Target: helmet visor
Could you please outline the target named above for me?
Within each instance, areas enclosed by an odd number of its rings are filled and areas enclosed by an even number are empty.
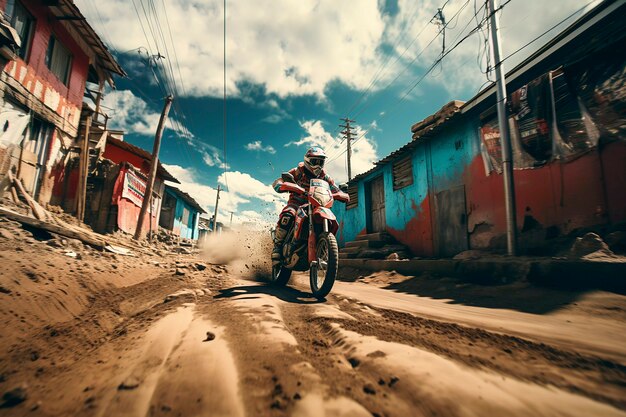
[[[310,165],[312,166],[316,166],[323,167],[324,165],[325,158],[313,157],[312,156],[309,160]]]

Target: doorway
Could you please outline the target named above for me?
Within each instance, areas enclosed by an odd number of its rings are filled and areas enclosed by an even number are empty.
[[[446,257],[455,255],[468,249],[467,217],[466,210],[465,186],[464,185],[442,191],[435,195],[436,213],[436,221],[437,239],[438,255]]]
[[[367,227],[368,233],[386,232],[385,194],[384,189],[384,178],[382,175],[367,183],[367,194],[368,198],[366,211],[367,215]]]

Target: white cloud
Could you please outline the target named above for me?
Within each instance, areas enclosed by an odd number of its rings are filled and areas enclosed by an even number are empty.
[[[218,209],[218,221],[228,224],[230,220],[230,215],[232,211],[234,224],[252,221],[260,223],[264,226],[275,223],[281,210],[286,203],[286,196],[275,192],[271,186],[260,181],[248,174],[237,171],[230,171],[218,176],[218,183],[222,185]],[[194,169],[175,165],[163,165],[182,184],[170,184],[186,192],[196,200],[207,212],[206,216],[210,217],[214,214],[217,192],[216,188],[208,185],[202,181],[204,177],[198,174]]]
[[[395,56],[405,55],[398,61],[398,66],[392,66],[383,72],[382,81],[375,85],[374,90],[385,87],[387,82],[399,75],[397,84],[406,86],[405,91],[416,83],[442,52],[442,35],[437,36],[438,28],[435,24],[428,23],[441,4],[440,0],[425,0],[418,4],[413,0],[398,0],[398,7],[400,11],[397,17],[387,25],[383,39],[389,43],[396,39]],[[588,3],[588,0],[560,0],[556,2],[546,2],[538,0],[508,3],[500,13],[500,32],[503,57],[507,56],[543,32]],[[479,57],[479,51],[484,51],[484,45],[479,41],[480,35],[474,34],[446,57],[421,84],[416,87],[409,97],[419,97],[425,84],[435,84],[441,86],[457,98],[467,99],[477,92],[478,87],[488,80],[481,70],[485,71],[487,63],[484,55]],[[449,2],[444,9],[444,14],[449,24],[446,30],[446,50],[450,49],[487,14],[479,10],[478,19],[474,17],[475,11],[471,1],[466,7],[464,2]],[[506,70],[512,69],[526,57],[574,21],[574,17],[540,40],[505,62]],[[413,61],[421,50],[425,50],[417,60]],[[477,2],[477,8],[481,7],[483,2]],[[588,6],[587,10],[597,4],[599,0],[592,5]],[[453,16],[460,11],[458,17]]]
[[[199,143],[195,142],[190,142],[191,145],[200,147],[206,150],[202,151],[203,160],[207,165],[211,167],[216,166],[222,169],[229,169],[230,165],[226,163],[221,160],[220,151],[213,147],[209,145],[203,143]]]
[[[338,138],[334,138],[323,126],[320,120],[315,121],[311,121],[300,122],[301,127],[305,130],[306,136],[296,141],[290,142],[284,146],[319,146],[323,148],[328,156],[325,170],[336,182],[341,183],[347,181],[347,161],[345,152],[346,144],[341,142]],[[353,177],[372,168],[374,163],[379,159],[377,153],[375,142],[360,126],[356,125],[354,140],[352,148],[351,169]]]
[[[237,171],[231,171],[221,174],[218,178],[218,182],[223,185],[227,186],[230,192],[247,199],[254,198],[261,200],[268,203],[272,203],[283,199],[282,195],[275,192],[271,185],[267,185],[248,174]]]
[[[249,2],[228,2],[227,9],[227,86],[230,96],[238,94],[237,83],[244,81],[265,85],[268,93],[275,93],[279,96],[313,94],[322,96],[329,82],[339,80],[357,88],[365,88],[379,61],[377,50],[384,27],[384,21],[376,0],[356,0],[348,2],[305,0],[257,0],[252,7]],[[166,2],[168,19],[187,93],[194,96],[218,96],[222,94],[223,79],[222,24],[223,4],[222,0],[182,0],[177,2]],[[131,2],[124,0],[112,0],[100,5],[84,0],[76,0],[77,4],[100,33],[119,51],[126,51],[143,46],[157,53],[153,39],[147,29],[149,43],[145,38]],[[163,31],[167,30],[162,2],[155,2]],[[169,53],[165,60],[174,60],[173,48],[168,44]],[[167,55],[164,45],[159,41],[159,53]],[[147,22],[140,10],[145,27]],[[149,16],[154,20],[153,11]]]
[[[207,185],[201,181],[200,176],[196,174],[194,170],[176,165],[170,165],[164,164],[164,166],[173,176],[179,180],[181,184],[170,184],[173,186],[181,189],[194,198],[211,216],[214,211],[217,192],[216,188]],[[226,211],[237,211],[239,205],[249,202],[250,200],[232,192],[222,191],[220,194],[219,208]]]
[[[136,96],[129,90],[110,90],[104,97],[102,101],[102,105],[106,112],[110,117],[110,125],[123,130],[128,133],[132,133],[151,136],[155,135],[160,117],[160,113],[153,111],[144,100]],[[166,128],[172,129],[181,137],[192,140],[193,136],[181,123],[170,117],[166,121]]]
[[[276,151],[273,146],[269,145],[265,146],[263,146],[262,141],[258,140],[252,142],[245,145],[245,149],[252,151],[254,151],[267,152],[271,154],[275,154],[277,152]]]
[[[279,96],[314,94],[323,97],[328,84],[337,80],[358,90],[365,90],[387,56],[381,52],[381,46],[391,47],[393,55],[373,87],[373,91],[382,88],[408,64],[410,69],[398,79],[397,85],[410,86],[441,52],[441,37],[437,39],[419,59],[411,63],[417,55],[437,34],[438,27],[429,22],[443,2],[439,0],[397,0],[398,13],[392,17],[380,13],[380,0],[333,1],[329,0],[258,0],[252,8],[248,2],[229,2],[227,12],[227,88],[230,96],[245,94],[237,88],[243,82],[263,85],[267,93]],[[222,92],[222,6],[222,0],[166,2],[168,19],[187,94],[194,96],[219,96]],[[503,54],[507,55],[543,31],[588,2],[584,0],[561,0],[552,2],[529,0],[507,3],[501,16]],[[106,1],[106,7],[86,0],[75,1],[97,31],[118,51],[127,51],[143,46],[165,55],[168,51],[160,40],[157,49],[148,29],[147,42],[131,3],[125,0]],[[477,66],[478,42],[475,37],[465,42],[445,60],[439,77],[426,79],[424,83],[437,83],[455,94],[467,87],[474,89],[486,79]],[[464,33],[475,26],[474,8],[471,1],[445,31],[448,48]],[[448,2],[443,10],[449,22],[465,2]],[[548,36],[506,63],[511,68],[534,49],[547,41]],[[162,29],[167,29],[162,3],[156,2],[156,8]],[[286,115],[280,111],[265,118],[269,122],[278,122]],[[175,58],[173,45],[168,45],[169,53],[164,62],[166,66]],[[138,130],[146,130],[151,122],[137,125]],[[144,26],[148,23],[140,10]],[[140,64],[139,70],[146,71]]]

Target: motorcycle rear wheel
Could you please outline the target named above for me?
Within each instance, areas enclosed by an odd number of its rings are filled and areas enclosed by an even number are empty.
[[[272,267],[272,272],[270,280],[270,284],[271,283],[278,286],[286,286],[289,281],[291,276],[292,270],[284,267],[284,266],[280,264]]]
[[[335,281],[338,269],[339,254],[338,247],[335,236],[330,233],[325,233],[319,236],[317,244],[317,251],[316,256],[317,262],[317,266],[310,268],[310,284],[313,295],[319,299],[324,299],[327,294],[331,291]]]

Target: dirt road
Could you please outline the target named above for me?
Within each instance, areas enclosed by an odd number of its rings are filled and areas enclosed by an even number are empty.
[[[422,416],[617,416],[626,415],[626,297],[610,293],[564,294],[519,287],[497,289],[504,299],[517,292],[536,302],[515,309],[495,308],[493,296],[481,288],[463,287],[451,281],[402,277],[385,273],[338,284],[325,302],[319,302],[309,295],[305,277],[295,275],[288,288],[274,288],[259,281],[254,258],[225,267],[187,255],[132,258],[112,257],[82,249],[78,260],[42,241],[3,236],[0,240],[2,266],[0,318],[6,323],[0,339],[0,388],[4,396],[0,414],[55,416]],[[437,288],[456,297],[447,299],[432,295]],[[473,301],[460,302],[461,293]],[[455,292],[439,288],[451,284]]]

